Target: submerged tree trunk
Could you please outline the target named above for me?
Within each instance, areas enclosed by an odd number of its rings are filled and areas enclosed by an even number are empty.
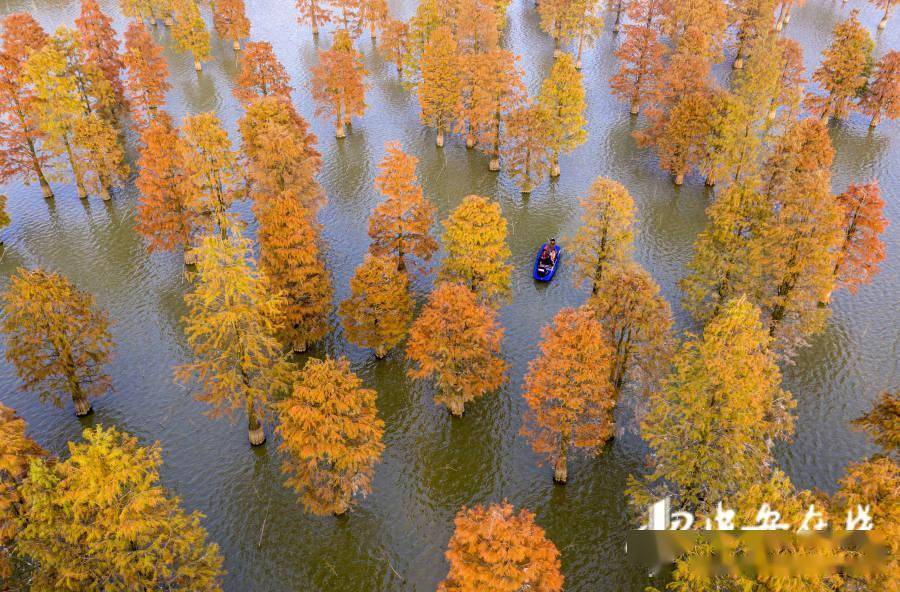
[[[265,443],[266,439],[264,428],[259,418],[252,399],[247,401],[248,431],[250,445],[257,446]]]
[[[82,199],[86,199],[88,195],[84,185],[81,172],[79,167],[75,160],[74,155],[72,151],[70,142],[67,137],[63,137],[63,142],[67,156],[69,160],[76,186],[78,196]]]
[[[563,451],[554,464],[554,481],[563,484],[567,482],[567,461],[565,451]]]
[[[464,412],[464,402],[461,398],[454,396],[447,399],[447,405],[451,413],[455,417],[462,417]]]

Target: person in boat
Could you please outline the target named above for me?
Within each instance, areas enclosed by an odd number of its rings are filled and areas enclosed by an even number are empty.
[[[550,239],[549,243],[544,245],[539,260],[539,267],[543,269],[548,269],[554,266],[556,256],[555,239]]]

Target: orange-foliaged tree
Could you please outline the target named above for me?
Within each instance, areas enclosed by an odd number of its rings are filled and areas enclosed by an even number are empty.
[[[781,355],[790,356],[799,345],[806,345],[806,338],[823,330],[830,310],[820,304],[828,301],[835,284],[835,269],[842,236],[843,215],[837,199],[830,194],[830,168],[834,153],[827,130],[822,122],[811,117],[797,122],[784,134],[764,167],[767,179],[765,194],[771,200],[767,215],[756,238],[765,268],[757,279],[757,285],[747,293],[759,295],[758,302],[768,320],[775,348]]]
[[[353,46],[349,34],[341,29],[334,34],[332,48],[319,52],[319,64],[312,68],[311,93],[316,105],[316,114],[335,117],[335,134],[338,139],[346,136],[346,127],[354,116],[362,116],[366,110],[365,95],[367,87],[365,80],[367,73],[360,55]]]
[[[755,41],[769,36],[772,30],[775,7],[775,0],[736,0],[731,3],[730,10],[731,25],[736,29],[736,36],[734,43],[736,55],[733,64],[733,69],[739,69],[743,67],[746,56],[757,46]]]
[[[236,169],[237,155],[226,132],[213,111],[183,118],[181,130],[181,142],[176,146],[177,156],[182,164],[186,178],[188,199],[186,206],[196,218],[199,231],[206,233],[219,232],[224,241],[233,220],[229,208],[242,189],[242,184]]]
[[[244,409],[248,423],[248,435],[251,445],[261,445],[266,439],[264,424],[270,403],[279,393],[288,391],[294,370],[292,365],[286,360],[275,334],[278,327],[275,321],[284,305],[284,299],[270,288],[265,277],[252,268],[252,245],[235,230],[226,237],[211,234],[204,237],[196,247],[196,273],[192,274],[193,290],[184,296],[188,311],[182,319],[188,344],[193,354],[193,360],[174,369],[175,379],[181,384],[197,384],[196,399],[212,405],[211,415],[232,414],[235,410]]]
[[[176,44],[180,51],[187,51],[191,53],[194,59],[194,66],[197,72],[202,71],[202,63],[208,60],[210,55],[210,36],[195,0],[173,0],[173,6],[176,14],[175,23],[172,29],[172,34]]]
[[[436,387],[435,402],[446,406],[454,416],[462,416],[466,404],[500,387],[506,381],[505,372],[508,364],[499,356],[503,332],[496,320],[496,313],[490,308],[478,303],[475,294],[463,285],[444,282],[438,285],[431,294],[427,304],[413,324],[407,346],[407,356],[414,365],[407,370],[410,377],[419,380],[431,380]]]
[[[456,0],[452,17],[451,26],[455,34],[457,45],[457,49],[460,55],[490,52],[497,48],[499,43],[499,31],[497,15],[492,4],[483,0]]]
[[[15,367],[17,374],[22,381],[21,390],[36,394],[42,402],[48,400],[61,407],[63,403],[60,393],[65,393],[72,398],[76,416],[83,416],[91,411],[90,399],[104,394],[111,389],[111,380],[104,368],[110,359],[113,343],[107,314],[97,308],[93,296],[79,290],[65,277],[38,269],[31,271],[19,268],[10,279],[10,284],[3,297],[3,321],[0,327],[6,339],[6,359]]]
[[[614,428],[613,410],[617,400],[617,392],[609,377],[613,374],[613,348],[606,340],[603,329],[590,307],[583,306],[577,309],[564,308],[554,317],[553,324],[542,329],[541,355],[531,362],[525,379],[523,396],[528,406],[521,433],[530,440],[533,449],[554,465],[554,481],[565,483],[567,479],[567,460],[574,450],[583,449],[592,454],[599,454],[605,442],[613,436]]]
[[[142,145],[138,162],[138,174],[136,182],[140,195],[136,210],[136,230],[145,240],[149,251],[170,251],[180,247],[184,249],[184,257],[189,260],[188,251],[191,245],[192,234],[198,223],[198,213],[187,206],[191,198],[190,185],[178,151],[172,148],[180,145],[180,138],[167,115],[163,112],[144,129],[141,136]]]
[[[122,58],[126,67],[125,87],[132,116],[139,127],[146,127],[158,116],[160,108],[165,104],[166,94],[171,87],[168,81],[169,70],[161,48],[151,37],[143,23],[139,21],[131,21],[125,33],[125,50]]]
[[[232,42],[232,46],[235,51],[241,51],[240,41],[249,36],[251,24],[246,15],[244,0],[216,0],[213,4],[213,15],[214,27],[218,35],[222,38]]]
[[[598,319],[607,343],[614,347],[614,358],[610,379],[617,389],[621,389],[628,381],[647,390],[654,387],[667,371],[673,344],[672,333],[673,319],[670,307],[660,293],[660,288],[649,274],[635,262],[613,266],[608,269],[598,290],[589,300],[589,305]]]
[[[246,106],[258,97],[267,96],[277,96],[290,102],[290,94],[292,90],[288,73],[275,55],[270,43],[264,41],[254,42],[246,43],[245,50],[239,58],[239,73],[236,80],[234,91],[234,96]]]
[[[20,489],[27,476],[30,463],[46,455],[45,451],[32,439],[26,433],[26,422],[16,414],[14,410],[0,403],[0,578],[6,579],[13,575],[13,559],[14,545],[22,526],[23,500]]]
[[[394,19],[388,19],[384,26],[381,44],[381,48],[384,53],[385,59],[395,64],[399,78],[402,80],[404,71],[404,64],[408,62],[409,46],[409,28],[406,22]]]
[[[329,317],[332,307],[333,290],[330,275],[324,263],[319,227],[307,209],[303,208],[297,195],[289,190],[269,196],[264,202],[257,202],[254,211],[259,222],[260,267],[267,277],[273,292],[282,295],[282,302],[273,317],[278,326],[277,337],[295,352],[303,352],[312,344],[323,338],[329,331]]]
[[[852,10],[848,18],[834,26],[832,44],[823,51],[823,59],[818,69],[813,73],[812,79],[825,91],[826,95],[811,94],[806,97],[806,104],[808,109],[825,120],[831,117],[840,119],[846,117],[851,107],[851,101],[860,96],[865,89],[872,66],[872,53],[874,44],[868,32],[858,21],[858,10]]]
[[[376,40],[379,29],[383,31],[386,24],[389,18],[388,6],[386,0],[360,0],[360,16],[362,25],[368,25],[371,40]]]
[[[878,265],[885,257],[885,245],[880,236],[888,226],[888,221],[884,214],[884,203],[877,180],[866,184],[851,184],[846,191],[837,196],[837,200],[843,213],[843,238],[837,257],[835,269],[838,285],[846,288],[852,293],[856,293],[859,286],[870,282],[879,271]]]
[[[370,493],[375,466],[383,451],[384,422],[377,416],[376,391],[362,387],[362,381],[353,373],[347,360],[320,359],[311,358],[294,380],[292,393],[276,405],[280,421],[277,431],[283,440],[279,448],[286,456],[281,469],[289,475],[287,484],[297,492],[303,505],[308,512],[319,515],[346,513],[355,501],[354,497]]]
[[[502,214],[500,204],[477,195],[468,195],[443,223],[444,231],[442,238],[445,254],[439,275],[441,281],[460,282],[475,293],[480,301],[492,306],[497,306],[507,300],[511,292],[511,275],[512,267],[508,262],[510,251],[507,242],[507,223]]]
[[[501,132],[503,124],[510,113],[519,107],[525,97],[525,90],[522,80],[522,71],[517,65],[517,56],[505,50],[497,49],[490,52],[471,55],[465,60],[463,90],[457,116],[457,131],[467,135],[466,144],[474,146],[476,142],[490,155],[489,170],[500,171],[500,160]]]
[[[257,202],[264,202],[272,194],[290,192],[313,217],[325,201],[325,193],[315,179],[321,165],[321,157],[316,148],[316,137],[309,130],[308,124],[296,111],[290,103],[279,96],[263,96],[246,105],[245,113],[238,123],[242,141],[243,156],[247,166],[252,199]]]
[[[332,13],[327,1],[321,0],[296,0],[296,6],[300,14],[298,19],[301,24],[309,23],[313,35],[318,37],[319,27],[322,25],[326,25],[332,21]]]
[[[900,117],[900,76],[900,51],[893,50],[888,52],[877,62],[874,73],[860,101],[860,108],[862,112],[871,117],[870,127],[876,127],[884,114],[890,121]]]
[[[728,8],[724,0],[679,0],[670,4],[665,13],[665,17],[662,24],[664,32],[669,36],[676,46],[681,43],[681,38],[686,34],[687,30],[693,28],[704,38],[705,58],[717,62],[721,60],[728,24]]]
[[[334,21],[352,39],[356,39],[362,32],[363,18],[362,4],[361,0],[329,0],[336,14]]]
[[[599,176],[592,185],[587,196],[580,201],[583,211],[579,228],[572,240],[572,247],[578,282],[590,281],[593,293],[597,293],[603,281],[603,274],[608,267],[623,264],[630,255],[633,245],[634,202],[626,188],[618,182]]]
[[[437,248],[437,243],[431,233],[436,208],[424,195],[416,175],[417,158],[403,152],[399,142],[389,142],[386,146],[386,154],[380,165],[380,174],[375,179],[375,186],[387,199],[376,206],[369,220],[369,236],[372,240],[369,249],[372,255],[395,258],[398,271],[406,269],[408,259],[414,256],[417,268],[430,260]]]
[[[53,193],[44,171],[51,163],[51,156],[40,150],[44,135],[34,119],[31,106],[35,98],[34,91],[25,81],[24,70],[30,53],[46,45],[49,38],[39,24],[27,13],[14,13],[3,18],[2,25],[0,56],[0,182],[4,183],[14,177],[21,176],[26,183],[36,179],[40,184],[43,196],[48,199],[53,198]]]
[[[96,65],[100,70],[112,89],[115,106],[120,108],[125,106],[124,88],[122,78],[124,67],[119,51],[119,43],[109,17],[102,12],[96,0],[81,0],[81,13],[75,22],[87,61]]]
[[[376,358],[383,358],[393,348],[401,343],[408,333],[413,314],[413,302],[409,292],[409,281],[405,271],[398,270],[394,260],[384,257],[377,257],[367,254],[362,264],[358,266],[350,282],[351,296],[341,303],[339,309],[344,330],[348,340],[358,346],[373,349]]]
[[[703,92],[692,92],[677,99],[662,121],[659,133],[654,136],[638,136],[638,144],[647,145],[648,141],[652,142],[656,150],[660,166],[672,175],[675,185],[682,185],[686,174],[702,163],[706,155],[706,140],[710,131],[715,104],[711,94]]]
[[[461,509],[454,521],[455,529],[445,554],[451,568],[438,588],[438,592],[519,592],[525,590],[532,592],[562,592],[564,579],[560,569],[559,552],[554,544],[547,538],[543,529],[535,523],[534,514],[524,509],[517,512],[509,503]]]
[[[444,134],[451,126],[461,91],[460,66],[454,36],[449,26],[443,26],[433,31],[424,49],[421,61],[421,81],[417,88],[423,123],[436,130],[436,145],[441,148],[444,144]]]
[[[628,101],[631,115],[637,115],[643,106],[649,102],[656,90],[659,76],[662,71],[662,61],[667,49],[659,40],[659,33],[656,28],[645,24],[633,24],[629,23],[622,26],[624,39],[615,53],[620,62],[619,70],[609,81],[612,93],[622,100]]]
[[[551,119],[541,105],[531,104],[512,112],[507,121],[502,154],[511,176],[515,178],[523,194],[529,194],[536,186],[540,185],[543,179],[550,169],[552,150],[548,145],[547,139],[551,134]]]

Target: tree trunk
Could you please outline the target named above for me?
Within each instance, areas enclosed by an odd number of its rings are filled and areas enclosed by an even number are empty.
[[[556,461],[554,465],[554,481],[562,484],[566,483],[567,479],[567,463],[565,453],[562,453]]]
[[[374,20],[370,20],[370,36],[373,41],[375,41],[377,37],[376,31],[375,22]]]
[[[878,26],[878,30],[885,30],[886,26],[889,19],[890,9],[890,3],[887,3],[885,12]]]
[[[16,110],[24,129],[28,148],[34,172],[38,179],[41,187],[44,198],[51,199],[55,196],[43,172],[31,134],[31,132],[21,111],[17,101]]]
[[[637,90],[633,95],[630,107],[630,115],[638,115],[640,106],[639,103],[639,96]]]
[[[345,124],[341,115],[339,115],[336,124],[336,128],[335,137],[339,139],[346,137],[346,133]]]
[[[111,201],[111,196],[109,188],[105,184],[101,183],[99,191],[100,192],[100,196],[103,201]]]
[[[579,39],[576,62],[575,66],[577,70],[582,70],[582,55],[583,51],[584,35],[580,35]]]
[[[612,28],[614,34],[619,33],[620,29],[621,14],[622,12],[623,4],[622,0],[617,3],[616,12],[616,17],[614,23],[613,30]]]
[[[437,132],[436,143],[437,147],[441,147],[441,149],[444,145],[444,132],[443,128],[438,128]]]
[[[200,60],[199,59],[195,59],[194,63],[194,67],[197,72],[201,72],[202,70],[202,64]]]
[[[74,410],[76,416],[81,417],[88,415],[92,410],[92,406],[90,402],[83,394],[79,397],[73,394],[73,398]]]
[[[174,22],[172,17],[169,13],[164,19],[164,24],[166,27],[170,27],[174,25]]]
[[[80,170],[74,158],[68,138],[64,137],[63,141],[66,153],[69,160],[76,186],[78,197],[85,200],[88,196],[85,188]]]
[[[296,339],[292,341],[291,348],[295,353],[301,353],[305,352],[308,348],[308,344],[304,341],[296,340]]]
[[[881,109],[878,109],[873,116],[870,122],[870,128],[874,128],[879,124],[881,116]]]
[[[379,345],[374,348],[374,354],[377,359],[383,359],[387,354],[387,348],[383,345]]]
[[[462,417],[464,412],[464,401],[461,399],[456,397],[452,397],[447,400],[447,405],[451,413],[455,417]]]
[[[683,184],[684,180],[684,173],[678,173],[675,178],[674,183],[676,186],[680,186]]]
[[[350,505],[349,500],[349,494],[343,498],[335,502],[334,508],[332,512],[334,516],[341,516],[345,514],[348,510]]]
[[[241,46],[239,40],[234,40],[233,43],[233,50],[235,51],[239,51],[241,50]]]
[[[247,401],[248,431],[250,445],[257,446],[265,443],[266,439],[264,428],[258,416],[252,401],[253,400]]]
[[[559,156],[558,150],[554,150],[552,156],[550,174],[550,178],[555,178],[560,176],[560,168],[558,160]]]

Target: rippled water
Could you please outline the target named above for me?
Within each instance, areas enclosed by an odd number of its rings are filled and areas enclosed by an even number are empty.
[[[503,352],[511,364],[509,386],[467,408],[465,419],[456,421],[404,378],[405,360],[397,353],[380,362],[347,344],[337,329],[313,355],[347,355],[367,384],[379,390],[378,409],[386,424],[386,452],[377,470],[372,493],[348,518],[308,517],[283,484],[274,438],[261,450],[247,446],[245,425],[208,419],[187,391],[172,383],[171,367],[187,357],[180,321],[185,289],[179,255],[147,255],[132,227],[136,194],[132,186],[109,202],[79,202],[72,187],[56,185],[57,201],[45,203],[36,187],[7,186],[13,223],[2,232],[6,245],[0,266],[3,284],[16,267],[41,265],[66,274],[110,312],[118,349],[110,369],[116,392],[96,402],[93,415],[84,420],[17,392],[17,380],[9,364],[0,363],[0,398],[27,418],[32,435],[57,454],[89,424],[112,424],[164,447],[163,479],[189,509],[205,512],[207,528],[226,556],[228,591],[432,591],[447,570],[443,554],[459,506],[505,499],[531,510],[561,551],[567,591],[640,591],[647,580],[625,565],[622,550],[627,523],[623,490],[627,473],[639,470],[645,452],[626,403],[619,409],[619,435],[599,459],[573,462],[566,487],[554,486],[549,473],[518,434],[522,409],[521,378],[535,352],[540,327],[562,306],[581,304],[587,293],[573,287],[567,266],[550,286],[535,286],[529,274],[534,250],[547,236],[570,236],[578,222],[577,198],[599,174],[619,180],[632,192],[639,211],[636,258],[651,272],[674,309],[681,329],[690,329],[676,288],[710,198],[700,179],[690,178],[679,191],[657,167],[652,153],[636,150],[627,108],[610,96],[606,81],[616,68],[615,40],[608,29],[584,61],[589,127],[588,142],[562,161],[562,178],[523,198],[506,175],[488,173],[486,156],[467,150],[456,137],[437,150],[432,133],[419,125],[417,98],[404,90],[366,35],[358,42],[371,75],[367,112],[344,141],[335,141],[330,121],[313,118],[307,71],[317,58],[310,32],[296,24],[293,2],[248,0],[253,38],[270,41],[293,78],[295,104],[317,132],[324,164],[320,179],[330,199],[321,216],[338,301],[348,294],[348,280],[367,248],[366,218],[380,198],[371,185],[386,141],[397,139],[420,160],[419,175],[442,218],[470,192],[498,199],[508,220],[515,272],[513,302],[500,313],[507,332]],[[900,136],[897,123],[885,123],[871,133],[863,116],[854,116],[830,129],[835,146],[834,191],[842,191],[848,183],[878,177],[888,205],[887,256],[880,277],[853,297],[840,292],[827,330],[785,370],[785,383],[798,400],[795,441],[778,449],[778,460],[799,486],[833,489],[846,464],[873,451],[865,437],[847,430],[847,421],[859,415],[884,388],[897,388],[900,228]],[[155,35],[165,44],[173,81],[168,108],[174,116],[217,110],[234,138],[240,108],[230,94],[236,68],[230,45],[213,39],[213,59],[198,77],[189,56],[174,53],[164,28]],[[862,8],[862,23],[873,33],[880,15],[861,0],[811,0],[796,12],[785,33],[804,44],[807,68],[814,68],[835,24],[853,8]],[[540,31],[532,0],[518,0],[511,5],[505,44],[521,56],[530,93],[535,93],[552,62],[552,41]],[[48,29],[73,22],[79,8],[74,0],[2,1],[0,13],[28,10]],[[888,30],[875,38],[879,54],[898,45],[897,15]],[[102,2],[121,34],[126,25],[114,1]],[[413,0],[391,2],[392,15],[405,17],[415,9]],[[432,277],[417,278],[416,289],[426,293]],[[246,204],[239,206],[253,228]]]

